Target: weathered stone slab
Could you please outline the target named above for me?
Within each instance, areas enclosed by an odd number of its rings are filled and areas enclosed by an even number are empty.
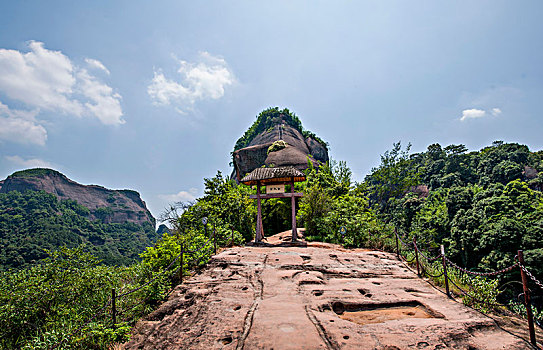
[[[340,249],[336,246],[321,244],[319,248],[310,244],[306,247],[238,247],[226,250],[214,257],[207,268],[176,289],[167,303],[137,325],[131,341],[124,345],[128,349],[531,349],[526,342],[500,329],[493,320],[448,298],[412,273],[392,254],[375,251]]]

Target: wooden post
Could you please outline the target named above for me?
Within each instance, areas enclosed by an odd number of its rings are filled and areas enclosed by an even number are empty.
[[[183,274],[184,256],[184,245],[185,244],[181,243],[181,249],[180,262],[180,266],[179,279],[181,285],[183,281]]]
[[[260,181],[257,181],[257,214],[256,233],[255,242],[257,243],[261,241],[263,233],[262,231],[261,220],[262,222],[261,214],[262,216],[261,210],[260,185]]]
[[[420,275],[421,277],[419,264],[418,251],[418,247],[416,243],[416,234],[413,238],[414,245],[415,249],[416,265],[417,269],[417,274],[420,278]]]
[[[518,256],[519,266],[521,271],[521,275],[523,287],[524,297],[527,314],[529,329],[530,338],[530,342],[537,348],[533,318],[532,309],[531,310],[530,292],[528,286],[528,280],[525,272],[522,266],[524,266],[523,251],[518,249]]]
[[[235,228],[231,227],[231,245],[233,248],[234,244],[234,229]]]
[[[446,261],[445,256],[445,252],[444,245],[441,245],[441,252],[442,258],[443,272],[445,283],[447,297],[452,298],[450,293],[448,280],[447,269]]]
[[[213,241],[214,239],[214,253],[216,256],[217,252],[217,247],[216,230],[216,226],[214,223]]]
[[[291,187],[291,191],[290,192],[292,193],[291,200],[292,220],[292,242],[295,242],[297,239],[296,215],[296,200],[293,194],[294,194],[294,179],[292,176],[290,183]]]
[[[400,253],[399,242],[397,230],[398,229],[394,228],[395,237],[396,241],[396,250],[398,259],[400,259]]]
[[[112,318],[113,328],[115,329],[116,326],[115,326],[117,322],[116,321],[116,293],[114,288],[112,288],[112,308],[111,312],[112,314]]]

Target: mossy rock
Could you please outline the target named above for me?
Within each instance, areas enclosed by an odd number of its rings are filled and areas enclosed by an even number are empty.
[[[281,140],[278,140],[274,142],[270,145],[267,151],[267,154],[278,151],[287,147],[288,147],[288,145],[285,141]]]

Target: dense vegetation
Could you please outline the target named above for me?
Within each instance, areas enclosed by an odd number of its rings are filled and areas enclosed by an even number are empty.
[[[381,219],[399,229],[409,240],[416,235],[420,246],[434,252],[440,244],[444,244],[448,255],[454,262],[471,270],[483,272],[497,270],[513,264],[518,250],[523,250],[527,266],[538,276],[543,276],[543,197],[541,191],[543,165],[541,152],[531,152],[526,145],[498,142],[479,151],[468,152],[464,145],[453,145],[443,147],[438,144],[430,145],[425,152],[411,154],[398,143],[382,156],[381,165],[373,170],[359,186],[362,192],[366,194]],[[512,273],[500,277],[500,301],[506,302],[520,293],[518,284],[507,282],[519,280],[519,272],[516,268]],[[533,300],[542,307],[541,290]]]
[[[168,293],[179,280],[179,272],[181,247],[193,251],[200,249],[197,253],[185,255],[183,261],[184,272],[205,264],[213,251],[212,233],[216,231],[218,247],[231,243],[232,233],[235,242],[239,243],[252,238],[255,216],[253,201],[247,197],[251,190],[244,186],[238,186],[219,172],[215,178],[205,179],[205,195],[194,203],[176,203],[163,215],[173,228],[163,231],[163,235],[154,246],[140,250],[141,260],[129,266],[105,266],[96,256],[96,248],[89,244],[76,247],[44,252],[46,258],[24,268],[0,272],[0,348],[47,349],[60,344],[62,349],[109,349],[113,343],[126,340],[131,327],[138,318],[152,310]],[[72,201],[58,201],[54,196],[41,192],[10,192],[7,196],[23,209],[29,209],[28,205],[22,205],[33,199],[44,203],[42,209],[49,207],[61,217],[70,214],[74,221],[62,221],[57,227],[62,233],[70,222],[76,227],[82,227],[80,217],[70,211],[80,211],[84,214],[84,209]],[[118,316],[114,325],[109,314],[112,288],[119,295],[138,289],[116,301]],[[95,228],[103,224],[84,222]],[[207,225],[203,224],[202,218],[208,218]],[[80,243],[78,239],[73,239],[73,244]],[[17,215],[25,214],[20,210]],[[24,215],[20,220],[27,220]],[[39,226],[32,226],[35,231]]]
[[[272,108],[269,108],[263,111],[258,115],[256,120],[246,132],[237,141],[234,148],[234,151],[248,146],[253,139],[259,134],[277,125],[282,118],[287,124],[288,124],[300,132],[306,138],[311,137],[321,144],[327,149],[329,145],[313,133],[307,130],[304,130],[300,119],[286,108],[280,110],[277,106]]]
[[[361,187],[385,221],[390,222],[411,236],[416,235],[431,248],[444,243],[450,255],[463,266],[481,271],[497,269],[512,263],[518,249],[524,249],[527,263],[539,274],[543,274],[543,265],[537,263],[543,256],[543,198],[540,191],[543,177],[542,152],[530,152],[527,146],[497,142],[479,151],[467,153],[464,145],[453,145],[443,148],[438,144],[429,145],[427,152],[408,155],[406,151],[402,151],[399,143],[382,157],[382,164],[368,175]]]
[[[15,178],[28,178],[43,177],[48,176],[55,175],[59,174],[59,172],[55,170],[46,168],[33,168],[31,169],[27,169],[15,172],[14,173],[10,175],[10,177]]]
[[[317,169],[310,167],[306,170],[307,180],[299,185],[305,196],[300,201],[299,215],[301,223],[306,229],[307,239],[340,243],[353,247],[367,246],[385,241],[374,239],[382,233],[383,226],[376,214],[369,205],[369,201],[351,181],[351,172],[345,162],[332,162]],[[342,237],[339,233],[340,227],[345,227],[347,233]]]
[[[151,245],[156,241],[157,237],[154,227],[147,223],[140,225],[131,222],[106,224],[101,221],[89,219],[89,209],[72,200],[60,200],[54,195],[41,191],[28,191],[21,193],[15,190],[8,193],[0,193],[0,264],[0,268],[19,267],[47,257],[46,249],[51,250],[57,249],[62,246],[76,247],[83,243],[87,243],[87,249],[106,264],[115,265],[124,265],[132,263],[137,260],[144,248]]]

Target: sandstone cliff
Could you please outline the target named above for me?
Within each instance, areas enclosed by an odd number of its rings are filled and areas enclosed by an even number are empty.
[[[96,185],[83,185],[69,179],[64,175],[57,171],[50,169],[35,168],[16,172],[0,182],[0,193],[7,193],[11,191],[44,191],[55,195],[61,199],[71,199],[88,208],[91,212],[90,219],[99,219],[106,223],[116,223],[133,222],[139,224],[149,222],[154,228],[155,219],[147,208],[145,203],[141,198],[138,192],[130,190],[112,190]]]
[[[239,179],[256,168],[264,166],[271,167],[292,166],[300,170],[306,169],[310,161],[314,166],[329,161],[327,145],[311,132],[304,131],[298,118],[285,109],[281,111],[275,108],[262,112],[255,123],[238,142],[233,153],[234,177]],[[276,150],[269,147],[279,140],[286,142],[286,147],[280,147]],[[243,140],[246,144],[239,142]]]

